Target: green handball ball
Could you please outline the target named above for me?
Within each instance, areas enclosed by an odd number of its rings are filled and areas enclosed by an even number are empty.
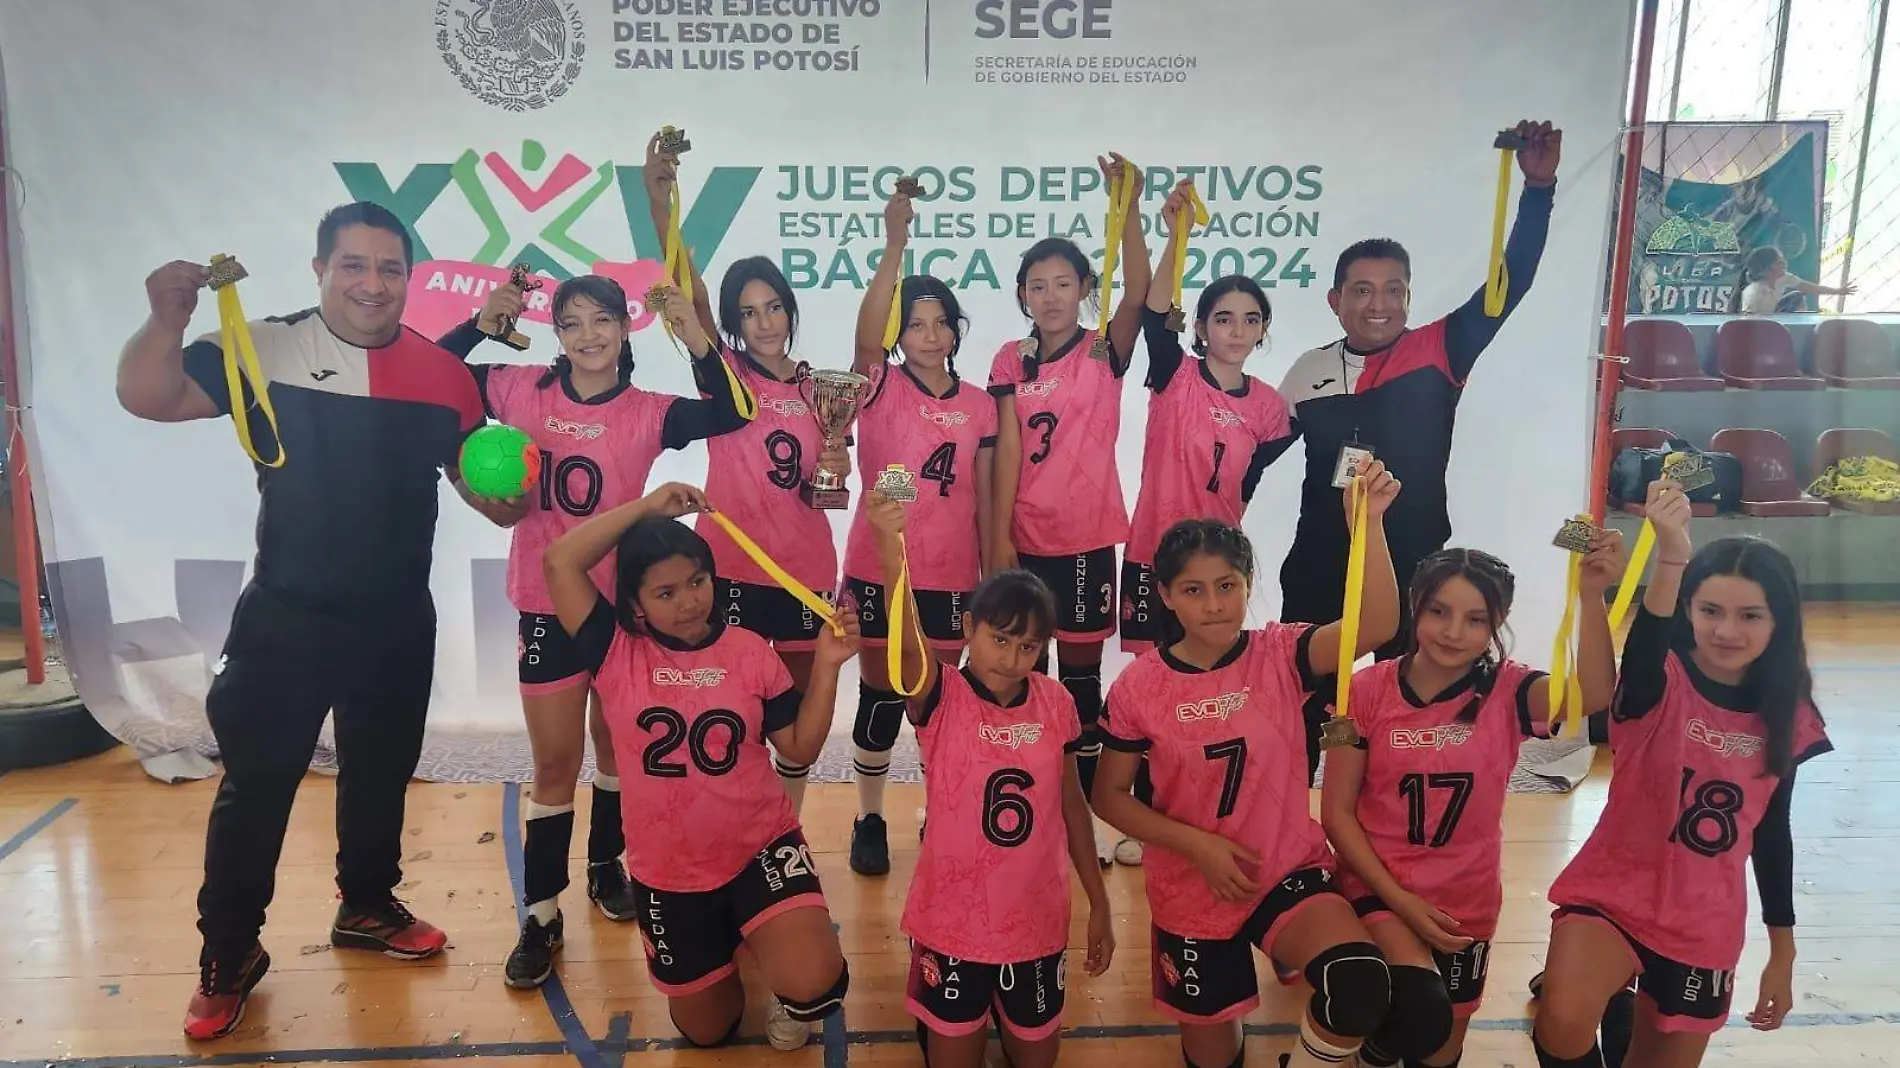
[[[478,429],[465,440],[460,453],[459,468],[463,483],[476,497],[501,500],[521,495],[538,482],[542,463],[540,450],[525,431],[503,424],[489,424]]]

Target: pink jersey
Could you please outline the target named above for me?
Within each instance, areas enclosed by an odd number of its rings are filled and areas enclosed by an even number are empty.
[[[989,389],[998,398],[1013,394],[1021,441],[1021,465],[1013,515],[1009,517],[1012,543],[1018,552],[1041,556],[1067,556],[1121,543],[1128,538],[1128,520],[1116,457],[1123,380],[1106,361],[1089,355],[1097,333],[1086,329],[1059,352],[1046,353],[1026,366],[1015,340],[1001,346],[992,361]]]
[[[837,555],[827,513],[804,504],[799,487],[815,470],[824,440],[798,384],[779,381],[746,354],[725,350],[724,361],[759,399],[756,418],[740,430],[707,439],[709,464],[705,491],[712,506],[725,513],[795,578],[816,591],[828,591],[837,584]],[[774,581],[736,545],[721,525],[709,521],[697,521],[696,528],[712,548],[720,578],[758,585],[775,585]],[[726,389],[725,373],[714,368],[720,377],[713,385]]]
[[[1033,673],[1017,703],[1003,707],[961,670],[944,670],[936,703],[917,730],[920,753],[930,772],[926,780],[929,821],[902,919],[902,929],[927,947],[956,958],[994,964],[1016,963],[1055,954],[1067,946],[1070,910],[1069,856],[1062,803],[1066,768],[1082,731],[1074,702],[1060,682]]]
[[[1434,703],[1426,704],[1400,678],[1402,659],[1377,663],[1353,675],[1351,715],[1364,741],[1366,764],[1356,808],[1357,818],[1381,863],[1400,885],[1458,920],[1467,936],[1486,941],[1494,935],[1502,903],[1501,854],[1503,808],[1522,739],[1545,731],[1528,717],[1528,685],[1546,676],[1514,661],[1505,661],[1496,671],[1474,719],[1459,723],[1459,718],[1478,698],[1471,675]],[[1352,899],[1375,892],[1341,863],[1339,888]]]
[[[1239,526],[1245,506],[1242,497],[1243,483],[1256,448],[1290,435],[1288,410],[1279,392],[1251,376],[1245,377],[1239,395],[1226,392],[1208,377],[1200,360],[1189,355],[1163,388],[1150,394],[1142,477],[1126,553],[1127,561],[1151,566],[1162,535],[1174,523],[1187,518],[1211,518]]]
[[[645,495],[647,478],[662,447],[662,429],[669,406],[678,398],[623,385],[584,402],[571,394],[565,379],[542,389],[535,384],[548,372],[545,366],[492,364],[474,366],[487,409],[492,418],[526,432],[541,450],[543,462],[539,488],[529,492],[529,511],[513,528],[506,582],[510,601],[520,612],[551,613],[555,611],[542,575],[542,556],[557,538],[594,515]],[[614,560],[611,554],[589,573],[597,586],[610,596],[614,588]]]
[[[1138,658],[1111,686],[1103,719],[1107,746],[1148,754],[1156,812],[1243,845],[1262,857],[1258,872],[1245,872],[1262,886],[1261,896],[1237,904],[1216,899],[1195,864],[1185,856],[1151,843],[1143,867],[1153,922],[1171,933],[1191,938],[1230,939],[1279,880],[1300,869],[1316,866],[1331,870],[1333,859],[1318,821],[1312,817],[1302,704],[1315,682],[1303,661],[1312,626],[1276,623],[1242,635],[1242,641],[1212,670],[1202,671],[1157,648]]]
[[[1718,706],[1697,690],[1679,653],[1668,653],[1661,700],[1642,719],[1612,720],[1613,769],[1608,801],[1590,837],[1548,891],[1552,903],[1597,909],[1654,952],[1688,966],[1729,971],[1737,965],[1744,943],[1748,901],[1745,866],[1753,847],[1755,830],[1781,780],[1764,769],[1765,727],[1757,715]],[[1810,705],[1798,710],[1791,745],[1796,761],[1829,748],[1821,719]]]
[[[742,628],[725,626],[714,618],[715,633],[702,648],[688,648],[662,637],[634,637],[617,628],[595,682],[619,762],[629,872],[644,885],[669,892],[709,891],[727,884],[772,840],[799,826],[768,753],[766,735],[795,721],[797,709],[784,695],[794,687],[789,673],[764,639]]]
[[[997,431],[997,411],[994,398],[955,379],[944,397],[934,397],[902,364],[878,369],[858,416],[857,450],[862,489],[847,543],[845,570],[850,577],[881,584],[886,582],[875,537],[861,506],[883,469],[899,463],[913,475],[918,497],[907,509],[907,545],[912,586],[916,589],[963,592],[974,588],[980,579],[980,533],[977,520],[976,458],[979,449],[993,448]]]

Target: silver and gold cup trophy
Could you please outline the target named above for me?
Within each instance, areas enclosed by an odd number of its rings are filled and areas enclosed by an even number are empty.
[[[820,430],[826,451],[841,446],[844,430],[852,423],[869,379],[853,372],[822,369],[807,369],[800,379],[800,392]],[[819,465],[801,485],[801,497],[807,505],[815,509],[840,510],[848,507],[851,495],[844,485],[845,473],[831,471]]]

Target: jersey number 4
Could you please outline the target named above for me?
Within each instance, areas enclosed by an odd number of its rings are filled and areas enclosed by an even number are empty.
[[[1407,774],[1400,779],[1399,790],[1408,803],[1408,841],[1413,845],[1428,845],[1433,848],[1443,847],[1449,843],[1462,816],[1474,784],[1474,774],[1460,773]],[[1427,813],[1426,802],[1428,790],[1451,790],[1451,796],[1428,843],[1426,832]]]
[[[667,759],[684,744],[693,765],[708,776],[721,776],[730,772],[736,765],[747,734],[746,724],[735,712],[722,709],[711,710],[698,717],[689,729],[684,716],[676,710],[662,707],[653,707],[642,711],[636,719],[637,726],[644,731],[659,733],[645,748],[642,760],[643,769],[647,775],[660,778],[685,778],[689,771],[684,763]],[[723,728],[728,737],[722,755],[714,756],[710,744],[714,732]]]
[[[935,449],[926,460],[920,471],[921,477],[938,483],[940,497],[948,497],[952,487],[957,480],[955,469],[957,447],[955,443],[944,443]]]

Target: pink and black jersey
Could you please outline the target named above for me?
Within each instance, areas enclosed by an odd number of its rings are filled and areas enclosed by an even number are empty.
[[[925,947],[958,959],[994,964],[1020,963],[1060,952],[1067,946],[1070,914],[1069,856],[1062,803],[1067,766],[1082,732],[1074,701],[1061,684],[1043,674],[1032,674],[1015,702],[1005,706],[967,671],[945,670],[916,724],[920,753],[931,774],[926,778],[929,821],[902,919],[903,930]]]
[[[798,383],[779,380],[745,353],[723,349],[723,360],[758,400],[757,416],[744,429],[708,440],[707,500],[726,514],[790,574],[812,590],[829,591],[836,584],[838,564],[833,535],[825,511],[805,505],[798,489],[815,468],[825,443]],[[695,527],[712,548],[720,578],[767,587],[776,584],[729,536],[719,524],[700,520]],[[693,362],[700,391],[711,397],[731,388],[717,360],[706,358]]]
[[[973,589],[979,582],[981,565],[975,470],[978,450],[995,447],[998,412],[993,398],[953,377],[949,390],[941,397],[933,395],[904,364],[879,368],[858,416],[858,465],[864,492],[848,537],[844,571],[853,578],[882,584],[886,581],[874,533],[865,518],[862,505],[881,472],[894,463],[903,466],[916,480],[917,500],[907,507],[907,542],[911,582],[914,589],[961,592]]]
[[[1184,663],[1165,648],[1151,650],[1126,669],[1110,688],[1102,721],[1108,747],[1147,754],[1154,787],[1153,808],[1163,815],[1245,846],[1263,858],[1259,871],[1245,873],[1263,886],[1261,897],[1242,902],[1220,901],[1190,858],[1151,843],[1142,866],[1154,922],[1166,931],[1190,938],[1231,939],[1279,879],[1302,868],[1335,866],[1320,825],[1311,814],[1302,704],[1317,683],[1308,666],[1307,650],[1314,627],[1276,623],[1241,635],[1240,641],[1209,671]]]
[[[1547,675],[1510,660],[1489,671],[1476,670],[1429,701],[1412,690],[1402,672],[1409,659],[1380,662],[1353,674],[1351,712],[1367,756],[1355,814],[1380,861],[1398,883],[1456,919],[1466,935],[1483,942],[1494,935],[1502,902],[1501,857],[1503,808],[1522,739],[1546,734],[1546,726],[1531,717],[1533,687]],[[1343,863],[1339,873],[1340,890],[1352,899],[1375,893]]]
[[[595,514],[643,496],[652,466],[662,450],[662,430],[668,408],[679,398],[653,393],[625,384],[583,401],[563,376],[545,388],[536,386],[549,370],[543,366],[485,364],[473,366],[487,411],[496,420],[526,432],[543,453],[540,486],[529,491],[529,511],[512,529],[506,588],[511,602],[519,612],[553,613],[542,572],[542,557],[556,539]],[[614,560],[611,554],[590,573],[598,588],[609,594],[614,590]]]
[[[1754,687],[1720,685],[1702,674],[1685,652],[1670,648],[1671,621],[1641,610],[1626,641],[1622,678],[1609,732],[1615,758],[1608,802],[1591,836],[1550,888],[1549,899],[1556,905],[1596,909],[1653,952],[1692,967],[1729,970],[1737,965],[1744,942],[1748,897],[1743,869],[1752,851],[1766,924],[1792,927],[1792,859],[1787,826],[1789,780],[1766,773],[1766,727],[1757,714]],[[1791,751],[1796,764],[1832,749],[1819,714],[1805,703],[1796,714]]]
[[[1287,406],[1277,390],[1248,375],[1236,391],[1224,390],[1209,373],[1203,360],[1183,355],[1178,335],[1165,328],[1165,317],[1149,308],[1144,324],[1151,364],[1147,385],[1150,391],[1141,483],[1125,557],[1128,561],[1151,566],[1162,535],[1173,523],[1190,518],[1208,518],[1239,526],[1251,487],[1246,485],[1246,473],[1256,465],[1262,467],[1291,443]]]
[[[796,722],[800,700],[788,671],[764,639],[713,616],[711,634],[692,647],[660,634],[632,636],[617,625],[611,603],[602,598],[575,638],[591,668],[619,763],[628,872],[640,883],[660,891],[695,892],[719,889],[740,873],[767,844],[798,827],[798,820],[767,752],[767,736]]]
[[[1090,355],[1098,332],[1085,329],[1057,350],[1024,360],[1015,341],[1005,343],[992,359],[989,392],[999,398],[1012,395],[1023,446],[1014,512],[1009,518],[1012,543],[1018,552],[1038,556],[1067,556],[1122,543],[1128,536],[1128,520],[1116,457],[1123,378],[1127,368]]]

